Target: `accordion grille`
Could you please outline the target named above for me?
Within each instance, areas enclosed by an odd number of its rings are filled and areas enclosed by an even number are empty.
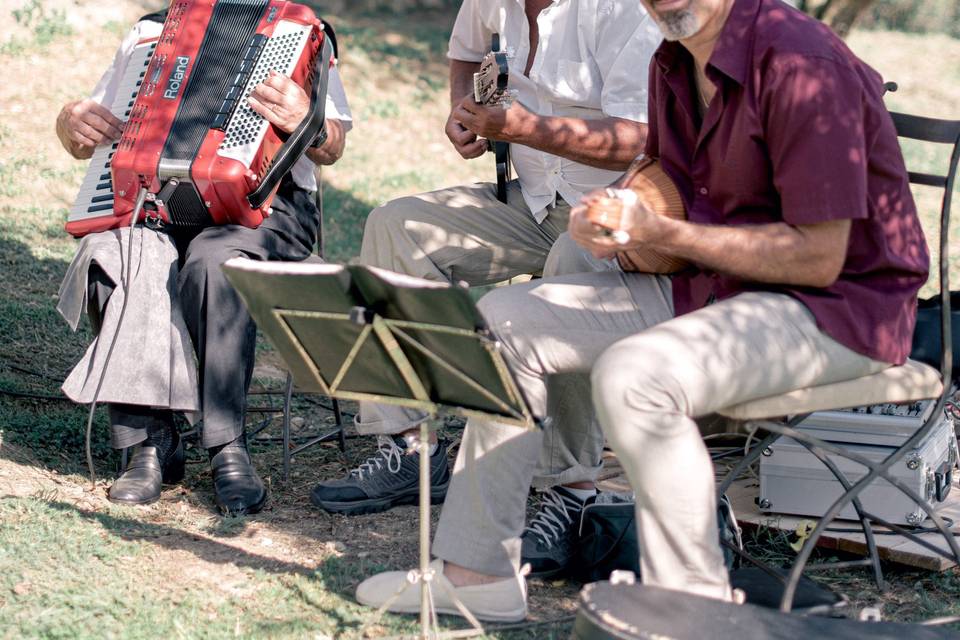
[[[233,61],[241,58],[254,31],[268,5],[269,0],[219,0],[215,6],[194,66],[184,91],[183,97],[161,155],[164,160],[192,160],[198,151],[211,124],[208,114],[216,113],[226,94],[232,80],[234,65],[224,61]]]
[[[247,103],[247,99],[254,88],[266,79],[270,70],[275,70],[286,74],[295,55],[299,54],[306,32],[297,30],[272,37],[267,43],[245,87],[241,98],[226,131],[225,137],[221,145],[221,149],[230,149],[256,142],[261,134],[265,122],[264,118],[252,110]]]

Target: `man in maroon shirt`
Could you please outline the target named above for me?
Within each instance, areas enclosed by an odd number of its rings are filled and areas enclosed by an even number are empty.
[[[666,36],[650,66],[650,130],[645,154],[658,160],[679,188],[688,212],[688,221],[668,220],[636,206],[625,248],[651,246],[699,266],[701,273],[672,279],[676,318],[615,344],[595,364],[592,375],[595,405],[604,429],[636,490],[645,582],[723,598],[729,589],[716,543],[711,465],[692,418],[749,400],[856,377],[905,360],[910,347],[916,309],[916,294],[927,278],[928,256],[893,124],[883,104],[881,76],[854,56],[827,27],[777,0],[641,0]],[[570,219],[572,236],[601,256],[616,245],[583,219],[582,209]],[[704,292],[718,303],[699,310]]]
[[[686,205],[688,221],[656,216],[637,204],[629,207],[631,223],[616,240],[587,221],[583,205],[571,211],[570,235],[599,256],[650,246],[697,266],[672,278],[610,271],[547,279],[495,290],[479,304],[536,416],[546,415],[546,376],[591,371],[594,402],[600,422],[635,491],[644,583],[727,600],[732,596],[718,541],[713,467],[693,418],[750,400],[869,375],[904,361],[910,347],[917,291],[927,279],[928,255],[893,125],[882,104],[882,80],[823,25],[777,0],[641,0],[666,36],[650,66],[648,156],[656,158],[676,184]],[[438,578],[491,619],[516,618],[526,595],[518,564],[525,502],[541,434],[471,418],[466,429],[434,544]],[[360,602],[377,605],[394,593],[406,574],[390,573],[372,577],[357,589]],[[393,609],[415,612],[418,594],[409,591]],[[440,597],[441,611],[454,608]]]

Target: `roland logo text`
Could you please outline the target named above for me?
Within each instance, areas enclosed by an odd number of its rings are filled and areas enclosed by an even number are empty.
[[[176,99],[178,95],[186,73],[190,60],[189,56],[177,56],[174,62],[172,71],[167,82],[166,88],[163,94],[163,98],[168,99]]]

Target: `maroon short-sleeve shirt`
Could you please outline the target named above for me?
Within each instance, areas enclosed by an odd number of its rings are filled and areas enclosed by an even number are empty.
[[[702,120],[697,109],[692,55],[677,42],[662,42],[650,65],[650,125],[646,154],[657,158],[679,187],[692,222],[717,225],[743,225],[781,222],[798,226],[841,219],[852,220],[847,256],[837,282],[823,289],[753,283],[707,271],[674,277],[674,301],[678,314],[700,307],[710,295],[720,299],[748,290],[769,290],[793,295],[809,308],[822,331],[853,350],[880,361],[902,364],[909,352],[915,318],[917,290],[925,283],[930,261],[893,123],[882,102],[882,78],[853,54],[826,26],[777,0],[736,0],[705,71],[718,90]]]

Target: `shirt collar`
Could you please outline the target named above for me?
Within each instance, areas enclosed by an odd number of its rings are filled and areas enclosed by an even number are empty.
[[[762,0],[736,0],[723,28],[709,62],[710,65],[742,86],[746,82],[754,39],[757,17]],[[663,41],[654,56],[663,73],[668,74],[676,70],[678,62],[687,58],[691,54],[678,42]]]

